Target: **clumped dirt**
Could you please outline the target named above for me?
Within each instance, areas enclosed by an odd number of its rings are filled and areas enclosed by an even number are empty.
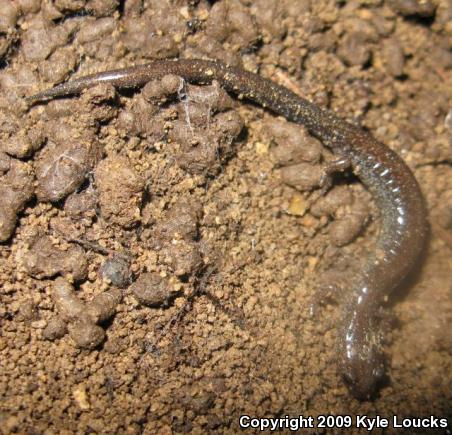
[[[452,6],[449,0],[254,1],[112,0],[0,0],[0,432],[5,433],[236,433],[240,414],[263,416],[349,414],[452,417],[451,251],[452,245],[452,85]],[[369,129],[376,137],[398,152],[415,172],[425,196],[430,217],[431,237],[421,270],[390,300],[394,315],[386,319],[389,381],[374,401],[359,403],[350,397],[338,374],[336,341],[349,278],[358,273],[378,231],[378,213],[363,186],[350,174],[340,174],[324,197],[318,189],[323,168],[334,156],[300,126],[291,124],[249,103],[232,99],[216,84],[196,87],[171,74],[138,90],[120,90],[103,84],[74,97],[56,100],[27,109],[23,97],[74,77],[166,57],[200,57],[217,59],[255,71]]]

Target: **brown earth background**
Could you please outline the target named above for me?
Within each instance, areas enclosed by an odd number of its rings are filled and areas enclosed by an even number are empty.
[[[451,248],[452,230],[452,2],[448,0],[255,1],[83,0],[0,0],[0,321],[0,432],[32,434],[111,433],[236,433],[240,414],[259,416],[350,414],[452,417]],[[322,168],[334,156],[303,129],[246,102],[232,99],[217,85],[194,87],[171,75],[136,90],[117,90],[102,84],[82,94],[27,108],[22,98],[66,80],[91,73],[173,57],[218,59],[256,72],[366,128],[402,156],[418,178],[428,206],[431,236],[422,265],[409,283],[392,297],[384,321],[389,381],[374,401],[358,403],[350,396],[339,375],[337,340],[349,281],[360,270],[378,232],[378,211],[360,182],[349,174],[336,177],[329,194],[319,199],[317,187]],[[343,433],[333,429],[317,433]],[[342,290],[327,290],[333,284]]]

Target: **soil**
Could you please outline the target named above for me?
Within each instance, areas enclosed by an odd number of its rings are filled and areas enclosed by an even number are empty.
[[[269,416],[367,415],[452,418],[452,297],[451,262],[452,234],[452,3],[448,0],[279,0],[193,0],[0,0],[0,433],[48,434],[59,433],[237,433],[240,415]],[[304,129],[253,105],[231,98],[216,84],[195,87],[172,75],[133,91],[100,85],[76,96],[26,108],[23,97],[78,76],[169,57],[214,58],[255,71],[360,125],[400,154],[415,173],[425,196],[432,233],[420,270],[389,300],[385,323],[389,381],[374,400],[360,403],[350,396],[338,372],[337,336],[348,283],[373,248],[378,228],[378,211],[360,181],[346,173],[335,178],[332,189],[322,198],[317,188],[324,164],[335,157]],[[319,433],[343,433],[343,429],[318,429]],[[408,433],[427,433],[426,429],[408,429]],[[344,289],[327,292],[333,284]]]

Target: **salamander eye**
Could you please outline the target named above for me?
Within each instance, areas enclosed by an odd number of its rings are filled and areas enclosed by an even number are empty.
[[[342,377],[347,387],[351,393],[356,399],[360,400],[364,400],[368,398],[369,386],[367,382],[367,379],[363,378],[362,374],[357,371],[352,367],[349,367],[346,371],[342,373]]]
[[[342,373],[342,378],[344,382],[347,386],[349,388],[351,388],[353,386],[354,382],[350,374],[348,373]]]
[[[348,387],[352,395],[358,400],[363,401],[370,400],[374,397],[376,390],[376,386],[375,379],[370,378],[358,379],[353,384]]]
[[[386,377],[386,366],[385,361],[383,355],[379,354],[378,354],[375,359],[374,363],[373,364],[373,370],[372,375],[373,377],[376,381],[376,383],[381,383]]]
[[[342,375],[343,379],[349,390],[354,397],[359,400],[369,400],[373,398],[382,382],[385,378],[385,365],[384,356],[375,347],[367,348],[366,358],[362,358],[358,354],[353,358],[347,360]]]

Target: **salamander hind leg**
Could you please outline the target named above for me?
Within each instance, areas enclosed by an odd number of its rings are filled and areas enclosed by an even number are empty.
[[[339,172],[343,172],[351,168],[351,162],[349,158],[344,156],[341,156],[337,158],[328,162],[323,169],[324,172],[320,180],[321,197],[329,191],[332,186],[333,180],[333,175]]]

